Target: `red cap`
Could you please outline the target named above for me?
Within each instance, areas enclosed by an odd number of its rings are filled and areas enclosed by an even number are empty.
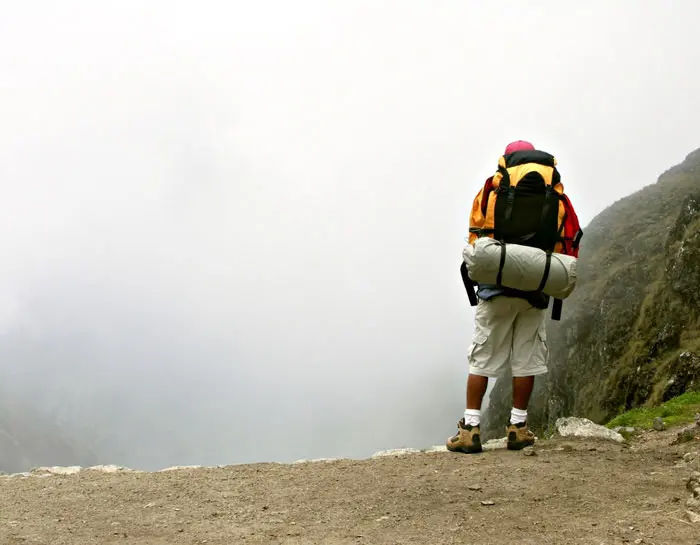
[[[505,155],[518,151],[534,151],[535,147],[529,142],[520,140],[509,143],[506,148],[504,154]]]

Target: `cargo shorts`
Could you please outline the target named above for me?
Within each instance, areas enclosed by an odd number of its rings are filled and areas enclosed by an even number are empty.
[[[474,336],[468,353],[469,373],[477,375],[496,378],[504,375],[509,364],[514,377],[521,377],[539,375],[547,373],[548,348],[546,339],[545,310],[534,307],[526,300],[514,297],[498,296],[488,300],[479,300],[475,313],[475,327]]]

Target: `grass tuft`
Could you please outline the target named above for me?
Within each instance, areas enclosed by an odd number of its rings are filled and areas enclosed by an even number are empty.
[[[633,409],[619,415],[609,422],[605,427],[612,428],[620,426],[650,429],[653,427],[653,420],[657,417],[661,417],[668,426],[671,426],[693,422],[696,414],[700,412],[700,391],[692,391],[673,398],[659,406],[653,407],[642,407]]]

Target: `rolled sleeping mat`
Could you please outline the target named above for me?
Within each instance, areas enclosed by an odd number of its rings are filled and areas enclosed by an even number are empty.
[[[538,248],[508,243],[504,244],[492,238],[481,237],[476,240],[474,245],[468,244],[463,251],[463,259],[466,265],[471,279],[481,284],[495,284],[523,291],[540,291],[557,299],[565,299],[573,292],[576,282],[576,257],[555,253],[548,253]]]

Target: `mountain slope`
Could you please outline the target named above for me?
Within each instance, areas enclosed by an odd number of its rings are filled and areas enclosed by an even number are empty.
[[[550,374],[538,382],[530,410],[530,420],[536,428],[551,424],[558,416],[576,414],[602,423],[621,411],[648,403],[652,404],[700,385],[700,232],[700,149],[686,156],[685,161],[662,174],[656,182],[613,204],[591,221],[584,231],[578,270],[579,278],[576,291],[565,303],[561,323],[548,320],[547,331],[550,347]],[[510,407],[510,385],[503,379],[494,389],[486,429],[499,431]]]

